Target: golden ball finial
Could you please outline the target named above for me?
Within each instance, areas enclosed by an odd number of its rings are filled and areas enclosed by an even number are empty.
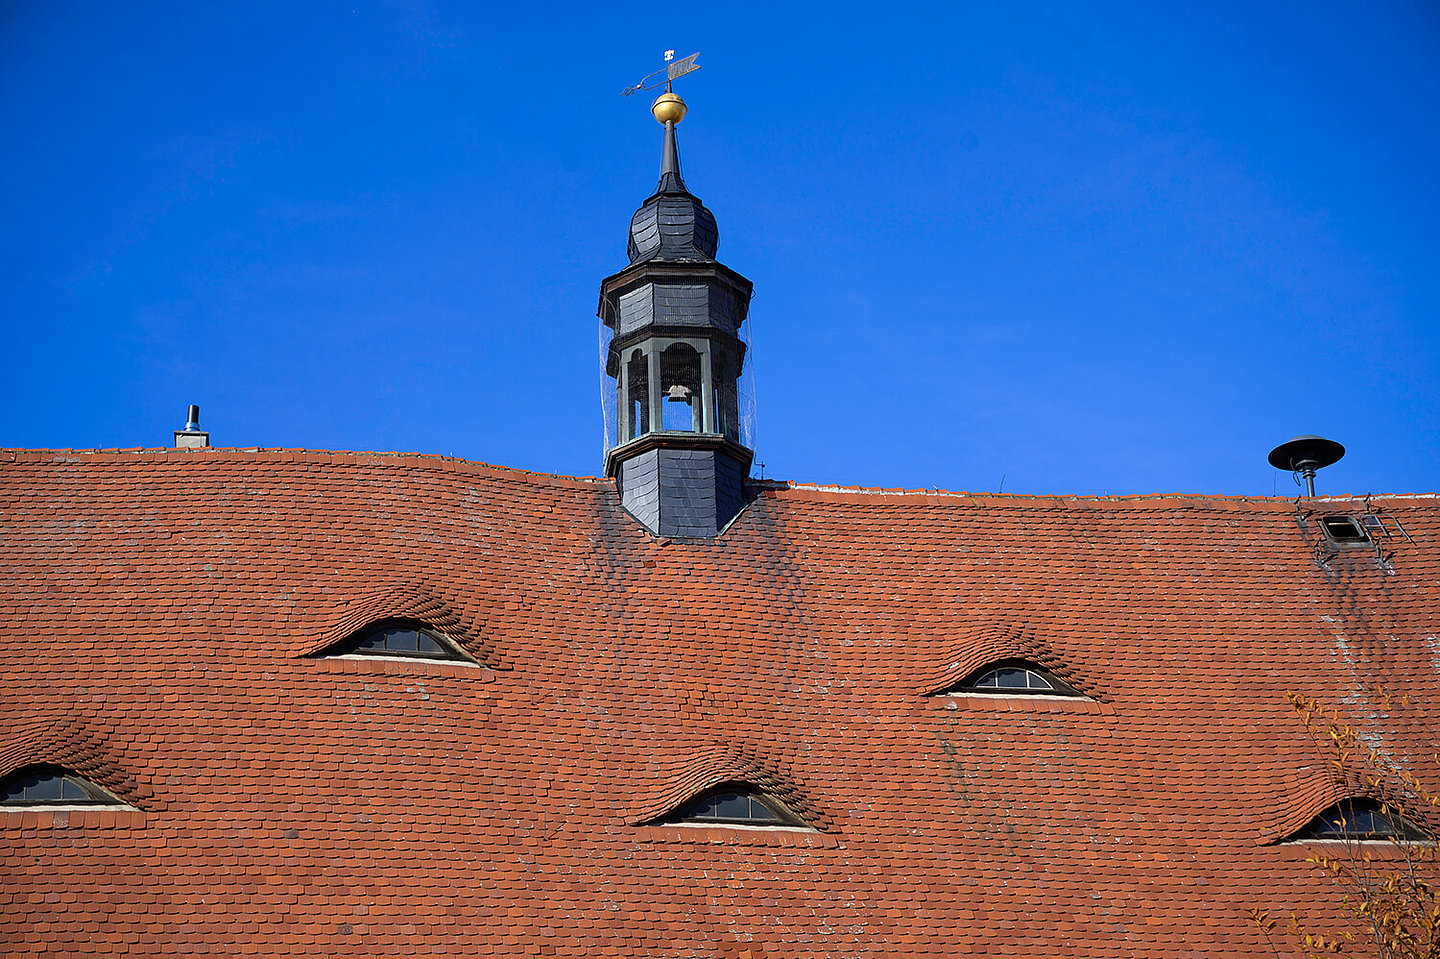
[[[668,122],[678,123],[682,121],[687,111],[687,107],[684,101],[677,95],[672,92],[667,92],[660,95],[652,104],[651,111],[657,121],[663,125]]]

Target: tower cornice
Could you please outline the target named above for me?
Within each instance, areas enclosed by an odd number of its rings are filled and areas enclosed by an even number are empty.
[[[689,432],[657,431],[645,435],[608,451],[605,458],[604,473],[608,476],[617,476],[621,463],[655,449],[679,449],[697,451],[718,451],[728,455],[740,464],[743,470],[748,471],[754,455],[752,450],[724,436]]]
[[[619,297],[647,282],[666,279],[694,280],[710,280],[727,287],[737,296],[737,302],[743,305],[748,314],[748,303],[753,291],[753,281],[717,261],[693,262],[642,261],[633,264],[601,281],[597,314],[608,327],[615,328]],[[745,320],[745,312],[737,320],[737,326]]]

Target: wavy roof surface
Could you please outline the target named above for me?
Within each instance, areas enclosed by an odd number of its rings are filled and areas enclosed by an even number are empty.
[[[1306,860],[1314,846],[1280,841],[1357,786],[1335,775],[1285,696],[1313,695],[1355,721],[1390,762],[1436,784],[1440,696],[1440,509],[1431,495],[1304,500],[1174,496],[1120,499],[852,491],[763,482],[733,527],[715,541],[656,540],[623,512],[611,481],[538,475],[434,456],[211,449],[194,451],[0,452],[0,775],[41,761],[77,770],[134,808],[0,812],[0,940],[11,954],[441,954],[720,957],[1036,955],[1176,957],[1271,954],[1246,912],[1333,911],[1339,895]],[[656,826],[654,820],[716,783],[742,782],[782,799],[811,829]],[[461,645],[478,665],[311,655],[387,617],[423,621]],[[948,695],[943,692],[984,665],[1012,657],[1037,663],[1087,695],[1071,699]],[[1389,525],[1379,549],[1329,547],[1317,520],[1329,512],[1378,514]]]

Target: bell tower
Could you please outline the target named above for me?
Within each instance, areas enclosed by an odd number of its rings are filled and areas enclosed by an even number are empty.
[[[652,115],[664,126],[661,173],[657,189],[631,218],[628,244],[629,266],[602,281],[598,312],[608,344],[604,352],[605,373],[614,380],[613,434],[607,422],[606,476],[615,477],[624,507],[657,536],[715,537],[745,505],[744,484],[754,455],[742,432],[740,390],[747,346],[740,337],[752,293],[752,282],[715,260],[719,233],[714,216],[687,188],[682,177],[675,131],[688,107],[668,88],[652,103]]]

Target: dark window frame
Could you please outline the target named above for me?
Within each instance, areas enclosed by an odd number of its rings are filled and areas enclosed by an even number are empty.
[[[942,695],[959,693],[1000,696],[1039,696],[1084,697],[1083,693],[1048,670],[1030,660],[1014,657],[988,663],[975,670],[959,683],[942,691]],[[994,674],[1008,671],[1022,671],[1027,674],[1027,686],[982,686],[978,684]],[[1028,686],[1028,676],[1034,676],[1047,684],[1045,688]]]
[[[446,662],[475,663],[455,642],[422,622],[411,619],[390,618],[371,623],[339,642],[327,647],[315,655],[321,658],[351,656]],[[417,649],[379,647],[364,645],[374,637],[405,631],[417,633]],[[432,650],[419,649],[418,644],[423,638],[439,648]]]
[[[7,808],[41,806],[125,806],[124,801],[87,778],[65,767],[51,763],[38,763],[21,767],[0,779],[0,810]],[[61,781],[61,795],[57,797],[24,796],[24,791],[39,783],[57,780]],[[79,789],[83,796],[64,796],[66,785]],[[22,791],[19,797],[12,796],[18,786]]]
[[[807,829],[811,827],[798,815],[782,802],[764,791],[744,782],[728,782],[713,786],[689,799],[656,821],[658,825],[720,826],[743,826],[753,828]],[[749,803],[752,810],[756,805],[769,812],[770,818],[752,816],[726,815],[722,813],[706,814],[699,811],[725,800],[743,799]]]

